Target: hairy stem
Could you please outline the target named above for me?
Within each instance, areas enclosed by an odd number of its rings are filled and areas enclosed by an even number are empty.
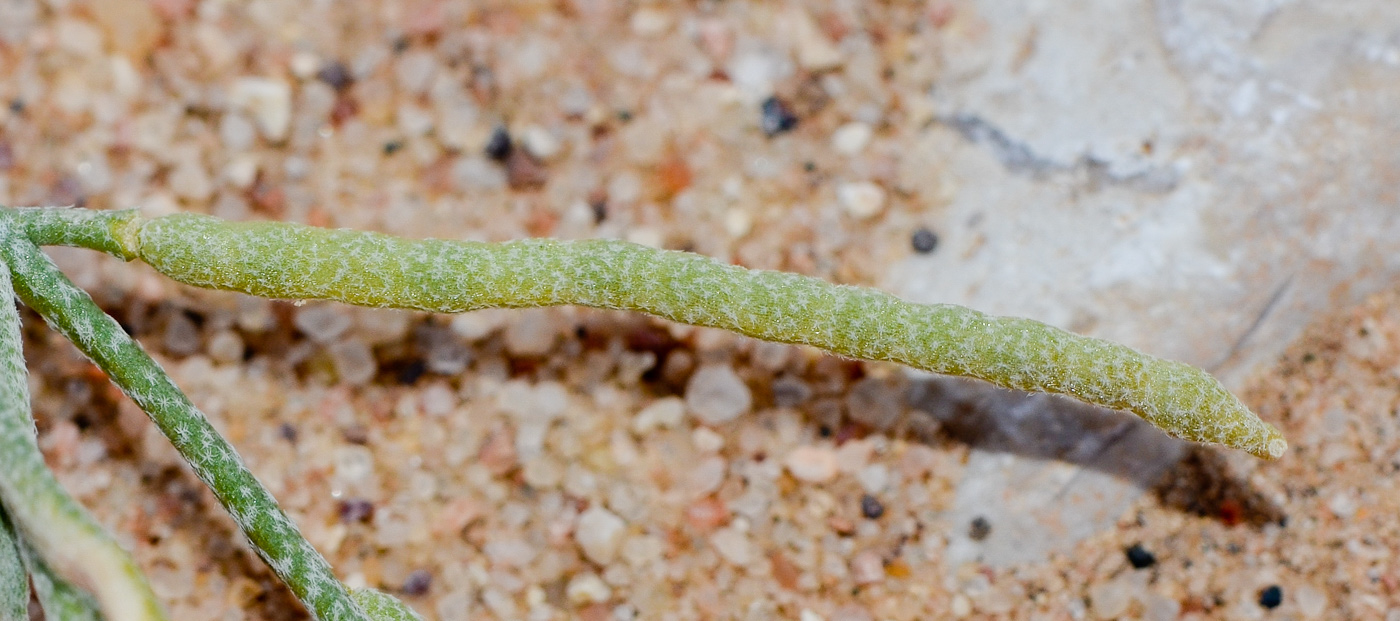
[[[34,244],[20,235],[0,235],[0,257],[8,264],[21,299],[80,349],[144,410],[211,489],[265,561],[319,620],[364,620],[369,619],[332,572],[328,562],[304,539],[270,494],[245,466],[232,446],[226,442],[148,354],[110,317],[98,308],[86,293],[72,284]],[[32,506],[55,512],[44,502],[17,502],[15,506]],[[10,468],[23,461],[6,455],[0,461]],[[40,459],[33,466],[49,476]],[[18,317],[14,321],[14,334],[18,336]],[[99,593],[108,585],[98,584]],[[32,422],[28,437],[32,444]],[[5,438],[13,435],[7,428]]]
[[[933,372],[973,377],[1014,389],[1064,394],[1092,404],[1130,411],[1177,437],[1238,448],[1264,458],[1278,458],[1287,448],[1279,430],[1263,422],[1209,374],[1186,364],[1165,360],[1108,341],[1080,336],[1031,320],[992,316],[956,305],[917,305],[873,289],[837,285],[790,273],[748,270],[689,253],[658,250],[624,242],[527,240],[495,244],[436,240],[409,240],[376,233],[324,229],[284,223],[230,223],[202,215],[178,214],[145,221],[124,219],[103,242],[120,244],[117,256],[140,258],[173,279],[192,285],[287,299],[326,299],[366,306],[406,308],[451,313],[489,307],[529,307],[570,304],[645,312],[679,322],[721,328],[767,340],[811,345],[854,358],[894,361]]]
[[[64,491],[40,454],[30,407],[18,312],[12,301],[16,290],[28,292],[32,283],[19,263],[26,248],[38,255],[38,249],[30,242],[0,222],[0,259],[11,269],[0,269],[0,465],[0,498],[22,536],[60,575],[95,592],[108,619],[115,621],[148,621],[166,618],[139,569],[132,560],[80,504]],[[18,286],[13,288],[11,275]],[[34,308],[34,301],[26,300]]]
[[[30,598],[29,577],[20,550],[22,543],[7,514],[0,508],[0,621],[28,621],[28,606]]]

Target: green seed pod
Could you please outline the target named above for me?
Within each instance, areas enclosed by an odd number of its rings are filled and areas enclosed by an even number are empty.
[[[1287,444],[1278,430],[1260,420],[1208,373],[1185,364],[1164,360],[1103,340],[1079,336],[1032,320],[991,316],[956,305],[917,305],[873,289],[837,285],[790,273],[749,270],[690,253],[664,251],[625,242],[530,240],[496,243],[404,239],[376,233],[323,229],[284,223],[229,223],[205,216],[181,214],[146,221],[128,220],[112,235],[123,244],[122,254],[137,256],[174,280],[193,285],[284,299],[329,299],[363,306],[404,308],[449,313],[489,307],[531,307],[569,304],[646,312],[678,322],[726,329],[766,340],[811,345],[854,358],[892,361],[938,373],[974,377],[1014,389],[1064,394],[1092,404],[1133,412],[1172,435],[1193,441],[1224,444],[1268,459],[1282,456]]]

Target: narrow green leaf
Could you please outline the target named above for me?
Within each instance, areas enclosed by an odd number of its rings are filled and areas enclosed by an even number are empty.
[[[12,270],[0,270],[0,337],[0,465],[0,498],[25,542],[36,550],[59,574],[95,593],[110,621],[144,621],[165,619],[165,615],[145,579],[133,561],[79,503],[66,493],[48,468],[38,448],[34,423],[30,410],[18,311],[13,303]],[[13,269],[16,263],[10,259],[24,256],[25,248],[43,257],[29,240],[13,232],[7,223],[0,222],[0,259]],[[16,281],[27,282],[19,269],[13,271]]]
[[[23,557],[33,581],[35,593],[47,619],[58,621],[103,621],[103,616],[96,601],[86,592],[76,587],[54,572],[29,546],[25,545],[23,549]],[[24,619],[28,619],[27,613]]]
[[[21,556],[19,547],[21,543],[6,513],[0,508],[0,621],[28,621],[28,605],[30,597],[28,573]]]
[[[420,621],[423,619],[417,613],[397,599],[381,591],[373,589],[356,589],[351,593],[354,598],[375,621]]]

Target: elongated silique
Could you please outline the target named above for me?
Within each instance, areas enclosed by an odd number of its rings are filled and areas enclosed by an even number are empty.
[[[229,223],[205,216],[184,214],[127,222],[114,234],[126,255],[138,257],[175,280],[193,285],[285,299],[326,299],[366,306],[407,308],[448,313],[491,307],[529,307],[569,304],[645,312],[683,323],[721,328],[767,340],[811,345],[855,358],[893,361],[933,372],[973,377],[1014,389],[1059,393],[1098,405],[1130,411],[1175,436],[1194,441],[1223,444],[1266,458],[1278,458],[1287,447],[1279,431],[1261,420],[1210,375],[1189,365],[1157,358],[1111,342],[1080,336],[1031,320],[992,316],[959,306],[913,304],[874,289],[837,285],[790,273],[749,270],[690,253],[659,250],[626,242],[531,240],[497,243],[404,239],[376,233],[324,229],[284,223]]]

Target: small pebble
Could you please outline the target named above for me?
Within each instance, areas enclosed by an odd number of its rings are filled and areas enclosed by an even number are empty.
[[[1136,569],[1142,569],[1152,567],[1156,562],[1155,555],[1148,551],[1140,544],[1134,544],[1125,551],[1126,556],[1130,564]]]
[[[685,515],[687,523],[701,533],[709,533],[727,522],[730,517],[730,511],[724,502],[712,496],[697,501],[686,508]]]
[[[691,466],[686,476],[688,484],[688,490],[693,496],[700,497],[707,495],[715,491],[723,484],[727,470],[727,463],[723,458],[716,456],[710,456]]]
[[[731,526],[717,530],[711,537],[711,542],[720,556],[733,565],[740,566],[747,565],[752,559],[753,551],[747,533]]]
[[[535,190],[543,187],[548,182],[548,172],[539,160],[528,151],[523,149],[513,151],[505,160],[507,181],[510,188],[516,190]]]
[[[911,244],[914,251],[920,254],[927,254],[933,252],[937,246],[939,240],[936,234],[928,228],[920,228],[913,233],[911,240]]]
[[[868,219],[878,214],[884,209],[886,201],[886,191],[878,185],[870,182],[849,182],[840,184],[836,190],[839,201],[848,214],[858,219]]]
[[[509,184],[506,172],[499,167],[492,164],[484,158],[478,157],[463,157],[456,160],[452,165],[450,173],[453,182],[459,189],[471,191],[489,191],[503,189]]]
[[[974,541],[983,541],[990,535],[992,528],[990,521],[985,516],[978,516],[971,521],[968,536]]]
[[[972,610],[972,604],[969,598],[961,593],[957,593],[952,599],[950,607],[950,611],[955,618],[964,618],[971,614]]]
[[[284,440],[290,443],[294,444],[297,442],[299,435],[297,428],[292,424],[283,422],[278,428],[278,435]]]
[[[320,67],[321,61],[316,55],[310,52],[301,51],[293,54],[289,62],[289,67],[293,75],[301,79],[307,79],[313,77]]]
[[[706,427],[697,427],[692,433],[692,443],[698,452],[709,454],[716,453],[724,446],[724,437],[718,433]]]
[[[1258,599],[1259,605],[1267,609],[1273,609],[1282,604],[1283,594],[1281,587],[1277,585],[1272,585],[1260,591]]]
[[[577,605],[585,605],[605,602],[612,597],[611,588],[596,574],[590,572],[577,575],[570,579],[565,590],[566,596],[570,603]]]
[[[784,464],[793,477],[801,481],[816,483],[823,483],[831,480],[837,474],[838,468],[835,452],[828,447],[820,446],[802,446],[792,451],[785,460]]]
[[[594,505],[579,515],[575,528],[574,538],[588,560],[599,565],[606,565],[614,559],[625,533],[626,524],[621,518],[601,506]]]
[[[200,337],[198,328],[190,318],[182,311],[177,311],[170,314],[165,327],[164,336],[164,346],[168,353],[178,356],[187,356],[198,352],[200,348]]]
[[[526,567],[538,556],[538,550],[528,542],[519,538],[507,537],[501,537],[487,542],[483,547],[485,554],[493,563],[508,567]]]
[[[359,339],[350,339],[334,343],[327,349],[340,382],[347,385],[364,385],[373,380],[378,371],[378,363],[370,347]]]
[[[515,321],[508,323],[503,335],[507,351],[512,355],[518,357],[534,357],[543,356],[551,351],[560,332],[554,313],[548,309],[528,309],[516,313]]]
[[[354,444],[336,447],[333,452],[334,474],[337,481],[346,486],[357,486],[367,483],[374,472],[375,462],[373,453],[363,445]]]
[[[549,160],[559,153],[562,147],[561,142],[545,128],[535,125],[525,127],[521,134],[521,144],[525,151],[539,160]]]
[[[360,498],[351,498],[340,502],[337,509],[338,517],[340,521],[347,524],[363,522],[367,522],[374,516],[374,506],[372,502],[366,499]]]
[[[630,26],[633,33],[643,37],[655,37],[665,33],[671,26],[672,21],[671,12],[657,7],[642,7],[633,12],[630,19]]]
[[[1299,612],[1304,619],[1320,619],[1328,608],[1329,600],[1325,592],[1310,585],[1304,584],[1294,592],[1293,599],[1297,606]],[[1390,621],[1388,616],[1386,621]]]
[[[369,433],[368,428],[360,424],[354,424],[342,430],[342,437],[346,442],[357,445],[364,445],[368,444],[369,438]]]
[[[320,304],[298,308],[293,317],[293,324],[298,330],[313,341],[324,344],[333,342],[351,327],[352,321],[349,315],[342,310],[330,305]]]
[[[286,138],[291,124],[291,88],[286,82],[274,79],[257,77],[244,77],[235,81],[230,89],[229,101],[232,106],[249,114],[265,137],[270,141],[279,142]]]
[[[657,429],[673,428],[679,425],[684,415],[685,407],[684,402],[678,397],[664,397],[648,405],[635,415],[632,424],[632,431],[638,435],[646,435]]]
[[[420,95],[426,92],[438,70],[437,61],[431,52],[419,50],[414,50],[401,55],[394,64],[395,77],[400,87],[409,93],[416,95]]]
[[[862,514],[865,518],[875,520],[883,516],[885,512],[885,508],[878,498],[870,494],[863,494],[860,502]]]
[[[867,494],[876,494],[884,492],[888,488],[890,480],[890,472],[888,466],[882,463],[868,465],[857,472],[856,477],[862,488]]]
[[[813,390],[807,383],[796,377],[785,375],[773,381],[771,386],[772,390],[774,405],[788,408],[797,407],[811,398],[813,394]]]
[[[1118,580],[1090,585],[1089,592],[1092,611],[1098,619],[1118,619],[1126,615],[1132,602],[1132,597],[1129,589],[1124,583]]]
[[[896,423],[903,411],[902,396],[896,387],[884,380],[871,377],[867,377],[860,380],[853,385],[845,396],[844,403],[847,413],[852,420],[874,430],[881,431],[887,430]]]
[[[689,411],[701,422],[708,425],[720,425],[731,421],[748,412],[752,406],[752,395],[750,389],[729,365],[706,365],[697,370],[688,381],[685,391],[685,403]]]
[[[242,114],[234,113],[227,113],[221,117],[218,129],[220,138],[225,149],[234,152],[246,151],[254,145],[256,137],[256,129],[252,121]]]
[[[401,588],[402,592],[406,595],[415,597],[427,594],[430,589],[432,582],[432,575],[427,569],[419,569],[410,573],[404,582]]]
[[[496,161],[504,162],[509,157],[513,150],[513,146],[510,135],[504,126],[497,126],[493,131],[485,147],[484,151],[487,156]]]
[[[860,153],[869,143],[873,135],[873,131],[870,125],[860,122],[851,122],[840,127],[832,135],[832,147],[839,153],[850,156]]]
[[[761,109],[762,113],[761,120],[761,127],[765,134],[770,137],[790,131],[796,127],[798,119],[786,104],[776,97],[770,97],[762,102]]]
[[[348,67],[343,63],[339,61],[329,61],[322,66],[316,73],[316,78],[329,86],[338,92],[342,92],[349,88],[353,83],[354,79]]]
[[[885,577],[883,560],[880,556],[872,551],[865,551],[855,556],[850,563],[852,578],[857,585],[866,585],[882,581]]]

